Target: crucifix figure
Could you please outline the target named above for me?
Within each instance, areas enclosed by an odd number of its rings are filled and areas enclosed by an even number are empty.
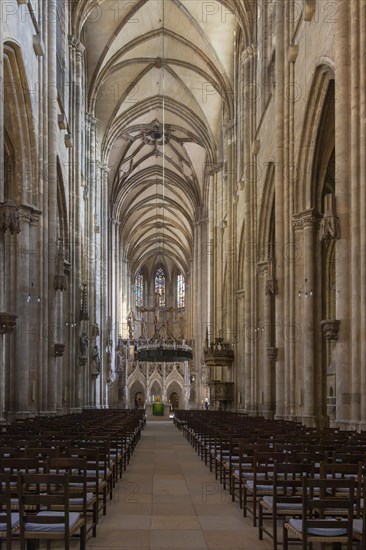
[[[154,307],[150,308],[144,308],[140,307],[136,308],[142,313],[148,312],[152,312],[154,317],[154,331],[153,338],[158,338],[160,331],[166,324],[164,320],[160,322],[160,313],[165,312],[171,312],[175,310],[172,307],[168,308],[159,306],[160,300],[160,293],[156,290],[154,300]]]

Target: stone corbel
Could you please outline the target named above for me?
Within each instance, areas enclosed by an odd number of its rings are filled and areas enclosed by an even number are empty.
[[[21,232],[19,211],[16,205],[13,201],[9,200],[0,205],[0,232],[5,233],[9,232],[14,235]]]
[[[5,312],[1,312],[0,315],[0,333],[3,334],[9,334],[13,333],[16,327],[16,320],[18,316],[16,314]]]
[[[331,341],[337,341],[339,336],[339,329],[340,321],[335,319],[328,319],[326,320],[322,320],[321,322],[321,326],[326,340]]]
[[[65,349],[65,344],[61,343],[55,343],[54,347],[55,351],[55,356],[58,357],[63,357]]]

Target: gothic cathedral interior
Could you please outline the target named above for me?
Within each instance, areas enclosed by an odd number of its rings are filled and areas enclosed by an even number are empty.
[[[76,413],[89,408],[147,408],[162,402],[166,409],[218,409],[299,421],[313,427],[366,428],[366,214],[366,0],[1,0],[0,20],[0,422],[37,416]]]

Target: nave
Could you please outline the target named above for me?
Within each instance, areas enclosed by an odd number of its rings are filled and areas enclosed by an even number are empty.
[[[251,519],[244,518],[237,503],[232,503],[229,494],[223,491],[219,483],[193,450],[180,431],[169,421],[148,421],[140,440],[125,474],[119,482],[113,502],[109,503],[107,515],[101,519],[96,538],[88,540],[87,549],[99,550],[114,549],[133,550],[158,550],[162,549],[177,550],[265,550],[272,548],[270,541],[258,541],[257,529],[252,528]]]

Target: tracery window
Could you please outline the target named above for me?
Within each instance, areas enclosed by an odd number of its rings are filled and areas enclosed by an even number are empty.
[[[143,307],[144,303],[144,276],[142,272],[141,271],[136,275],[135,280],[135,303],[136,307]]]
[[[183,274],[179,272],[177,276],[177,308],[184,308],[185,306],[185,278]]]
[[[158,303],[159,307],[165,307],[166,283],[165,273],[164,272],[162,268],[158,268],[155,274],[155,294],[158,295]]]

